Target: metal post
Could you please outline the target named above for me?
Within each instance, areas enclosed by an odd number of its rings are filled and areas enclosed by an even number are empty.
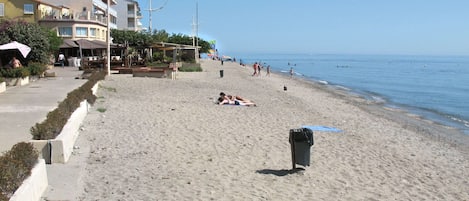
[[[199,54],[198,45],[199,47],[198,40],[198,0],[196,3],[196,26],[195,24],[196,28],[196,46],[195,51],[196,63],[200,63],[198,62],[199,60]]]
[[[107,76],[110,76],[110,61],[111,57],[110,42],[110,17],[110,1],[112,0],[107,0],[107,60]]]

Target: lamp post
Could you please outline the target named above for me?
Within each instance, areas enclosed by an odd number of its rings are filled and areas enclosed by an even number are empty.
[[[196,19],[195,30],[196,42],[195,53],[195,57],[196,63],[199,63],[199,50],[198,45],[199,47],[198,42],[198,28],[199,24],[198,19],[198,0],[196,2]]]
[[[107,76],[110,76],[110,59],[111,55],[110,44],[110,1],[112,0],[107,0],[107,56],[106,60],[107,64]]]
[[[160,10],[163,9],[166,4],[167,4],[168,0],[165,1],[163,5],[158,8],[152,8],[152,0],[149,0],[149,9],[146,10],[149,11],[149,30],[151,34],[152,32],[152,12],[155,12]]]

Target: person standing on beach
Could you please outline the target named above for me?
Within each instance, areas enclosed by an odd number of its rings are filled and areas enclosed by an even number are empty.
[[[260,65],[261,63],[260,61],[257,67],[258,72],[257,76],[261,76],[261,70],[262,66]]]
[[[253,65],[253,69],[254,71],[252,75],[253,76],[254,76],[258,73],[257,72],[258,65],[256,61]]]
[[[292,79],[294,72],[293,67],[291,67],[290,70],[290,76]]]
[[[268,65],[266,71],[266,76],[269,76],[270,78],[270,65]]]

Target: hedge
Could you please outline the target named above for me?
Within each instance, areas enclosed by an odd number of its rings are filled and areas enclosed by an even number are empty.
[[[58,107],[54,110],[48,113],[46,118],[43,122],[35,124],[30,130],[34,140],[47,140],[56,138],[60,133],[71,115],[80,105],[83,100],[87,100],[89,104],[93,104],[96,100],[96,96],[92,94],[92,88],[98,81],[103,80],[106,75],[106,71],[99,71],[95,72],[89,77],[87,82],[78,88],[67,94],[67,96],[65,100],[59,103]]]
[[[38,159],[38,154],[33,147],[32,143],[21,142],[14,145],[10,151],[7,151],[4,155],[0,156],[0,201],[7,200],[11,197],[18,188],[26,178],[30,176],[32,169],[36,163]]]
[[[0,69],[0,77],[11,78],[24,78],[31,75],[41,75],[47,70],[47,66],[44,64],[36,62],[32,62],[28,64],[28,66],[16,68],[4,68]]]

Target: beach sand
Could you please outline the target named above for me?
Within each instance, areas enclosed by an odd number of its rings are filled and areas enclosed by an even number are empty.
[[[265,78],[265,69],[260,77],[252,77],[252,67],[226,62],[222,67],[218,61],[202,60],[203,72],[179,73],[177,80],[150,78],[135,78],[130,75],[113,74],[100,84],[98,99],[83,123],[79,141],[90,146],[81,187],[77,188],[78,200],[469,200],[469,168],[467,136],[461,136],[456,130],[431,123],[400,111],[395,111],[323,85],[275,74]],[[314,132],[314,145],[311,150],[311,165],[303,171],[292,172],[290,145],[288,141],[289,130],[305,125],[322,125],[342,129],[342,133]],[[257,103],[257,107],[215,105],[219,92],[245,97]],[[224,69],[224,78],[219,77],[219,69]],[[288,90],[283,90],[284,84]]]

